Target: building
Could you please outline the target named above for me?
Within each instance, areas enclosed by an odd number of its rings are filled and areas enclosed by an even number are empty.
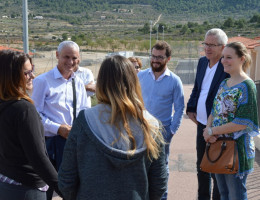
[[[43,16],[36,16],[34,17],[32,18],[34,19],[43,19]]]
[[[123,56],[127,58],[134,56],[134,52],[132,51],[122,51],[118,52],[108,53],[106,57],[110,57],[115,55],[119,55]]]
[[[5,50],[11,50],[16,51],[23,52],[25,51],[13,48],[10,48],[6,46],[0,46],[0,51]],[[31,56],[34,54],[31,52],[29,52],[29,55]]]

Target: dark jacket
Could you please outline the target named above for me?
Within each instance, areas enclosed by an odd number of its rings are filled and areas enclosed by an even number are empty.
[[[0,169],[0,173],[26,186],[34,188],[39,188],[44,186],[47,184],[58,192],[57,181],[57,173],[50,162],[46,152],[43,128],[40,118],[33,104],[23,99],[15,101],[0,101]]]
[[[105,143],[110,139],[106,136],[110,134],[106,125],[94,129],[88,123],[84,111],[81,111],[78,117],[74,123],[65,146],[62,163],[58,174],[59,182],[59,187],[63,195],[66,200],[121,200],[159,200],[166,189],[167,181],[167,174],[165,162],[164,149],[163,145],[161,146],[162,150],[160,156],[157,160],[150,161],[147,156],[146,148],[138,149],[134,155],[130,156],[124,150],[116,149]],[[89,117],[93,116],[91,112],[95,107],[87,110],[86,113],[90,112]],[[93,133],[93,129],[103,131],[100,133]],[[103,138],[101,134],[105,135]]]
[[[203,58],[200,58],[198,63],[196,77],[193,89],[188,102],[187,105],[186,113],[189,112],[193,112],[197,113],[197,105],[201,90],[203,80],[205,75],[209,60],[205,57],[201,57]],[[225,79],[229,77],[229,74],[225,73],[224,70],[223,66],[220,60],[218,65],[214,76],[210,87],[206,101],[206,105],[207,117],[210,115],[214,99],[218,90],[220,83]]]

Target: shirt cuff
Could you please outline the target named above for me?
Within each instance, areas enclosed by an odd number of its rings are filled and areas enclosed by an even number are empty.
[[[61,125],[61,124],[56,123],[52,123],[52,124],[49,128],[50,132],[53,134],[58,135],[58,130]]]

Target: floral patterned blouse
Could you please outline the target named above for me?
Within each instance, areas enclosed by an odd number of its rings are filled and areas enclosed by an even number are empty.
[[[214,100],[213,107],[211,113],[213,117],[212,127],[220,126],[227,123],[232,122],[236,124],[245,125],[248,127],[243,130],[239,131],[228,134],[225,136],[232,137],[237,141],[237,145],[239,158],[239,169],[238,176],[243,177],[243,175],[250,173],[253,169],[254,160],[255,156],[255,148],[254,144],[253,137],[259,134],[257,107],[257,102],[256,87],[254,83],[250,78],[234,86],[230,87],[227,86],[227,78],[220,84],[218,92]]]

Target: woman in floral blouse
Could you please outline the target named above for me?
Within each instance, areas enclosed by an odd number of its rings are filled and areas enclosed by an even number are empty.
[[[251,58],[247,51],[246,47],[241,42],[235,42],[233,43],[227,44],[222,53],[223,54],[222,63],[224,67],[224,71],[230,74],[231,77],[223,81],[220,86],[217,94],[215,98],[211,114],[209,117],[207,126],[204,131],[203,135],[206,142],[214,143],[218,137],[222,137],[223,133],[227,137],[231,137],[237,141],[237,146],[239,158],[239,172],[236,174],[216,174],[217,182],[221,197],[221,200],[234,200],[232,199],[246,200],[247,198],[246,180],[249,173],[253,171],[253,167],[255,156],[255,150],[253,137],[259,134],[257,107],[256,87],[253,81],[248,76],[246,72],[249,67],[251,62]]]

